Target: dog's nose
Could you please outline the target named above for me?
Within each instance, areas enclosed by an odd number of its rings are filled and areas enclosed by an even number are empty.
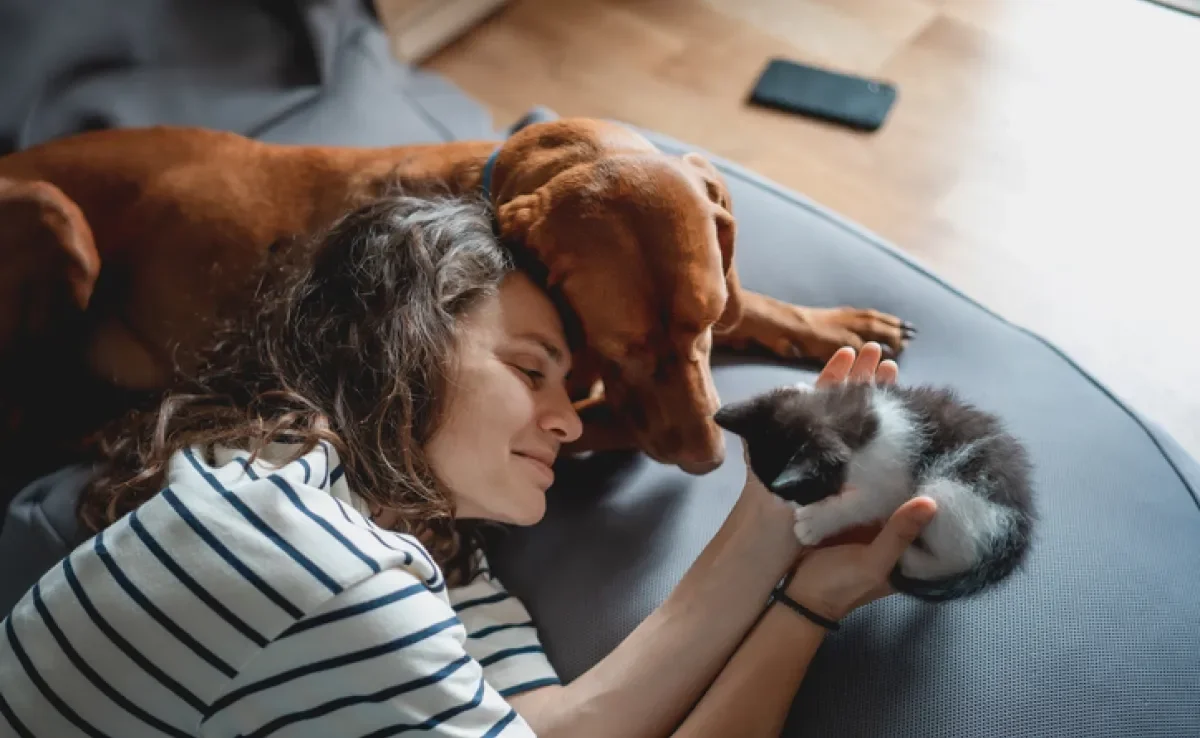
[[[679,463],[679,467],[686,473],[699,476],[713,471],[722,464],[723,459],[712,459],[704,461],[684,461]]]

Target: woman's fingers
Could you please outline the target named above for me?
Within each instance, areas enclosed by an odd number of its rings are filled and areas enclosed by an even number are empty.
[[[895,566],[901,555],[914,541],[936,513],[937,505],[933,499],[926,497],[918,497],[908,501],[893,514],[873,542],[869,545],[867,553],[868,561],[873,570],[885,578]]]
[[[826,387],[848,381],[858,383],[894,384],[898,378],[898,366],[894,360],[883,361],[883,350],[879,343],[869,342],[858,351],[851,347],[844,347],[836,352],[825,366],[816,381],[817,388]]]
[[[871,382],[882,359],[882,347],[877,343],[868,341],[862,348],[849,374],[848,381],[859,383],[867,383]]]
[[[881,363],[875,373],[875,380],[876,384],[885,385],[891,385],[896,383],[898,379],[898,366],[895,361],[887,360]]]
[[[856,354],[855,349],[848,347],[842,347],[829,360],[816,380],[816,387],[823,387],[839,383],[845,380],[855,364]]]

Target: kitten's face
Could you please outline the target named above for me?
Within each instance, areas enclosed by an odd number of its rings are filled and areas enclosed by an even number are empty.
[[[713,418],[719,426],[742,437],[749,449],[750,463],[754,472],[772,492],[787,500],[808,505],[838,492],[844,483],[851,452],[846,436],[848,428],[853,436],[862,436],[864,430],[858,416],[870,417],[866,392],[810,390],[787,387],[769,391],[745,401],[724,406]]]

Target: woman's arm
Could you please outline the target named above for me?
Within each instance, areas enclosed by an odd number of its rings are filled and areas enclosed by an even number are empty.
[[[515,696],[509,700],[540,736],[657,738],[669,735],[711,684],[760,615],[770,592],[796,560],[801,550],[792,531],[792,510],[753,480],[747,485],[724,524],[664,603],[652,613],[607,657],[568,685]]]
[[[826,635],[826,630],[777,603],[770,607],[703,698],[673,735],[677,738],[728,737],[753,738],[778,736],[809,665]]]
[[[742,738],[773,738],[779,735],[791,704],[812,659],[826,634],[825,629],[781,603],[770,607],[708,691],[674,736],[681,738],[713,738],[731,736]],[[917,497],[898,509],[870,545],[853,544],[814,550],[802,559],[785,593],[810,610],[830,620],[841,620],[849,611],[892,592],[887,577],[906,548],[913,542],[937,509],[932,500]]]
[[[770,592],[796,560],[801,550],[792,531],[793,511],[752,476],[747,463],[747,484],[728,518],[670,596],[608,656],[567,686],[546,688],[509,699],[540,736],[612,736],[658,738],[673,731],[711,685],[759,617]],[[838,352],[818,378],[819,385],[844,381],[895,381],[895,363],[883,362],[878,345],[868,345],[857,358],[853,350]],[[753,664],[754,651],[739,660]],[[769,650],[769,645],[754,645],[753,649]]]
[[[601,663],[572,684],[513,698],[512,702],[539,736],[672,736],[691,738],[738,736],[742,738],[777,736],[810,662],[824,638],[826,630],[780,603],[768,608],[728,662],[714,665],[695,654],[711,652],[714,629],[723,637],[732,626],[722,618],[734,603],[719,604],[716,617],[655,620],[669,603],[674,610],[695,593],[685,592],[671,599]],[[917,497],[899,508],[869,544],[848,544],[812,550],[800,561],[785,594],[821,616],[837,622],[854,609],[893,592],[887,578],[901,556],[937,511],[934,501]],[[696,705],[693,689],[719,671],[718,675]],[[750,609],[757,618],[766,595]],[[673,734],[672,729],[686,713],[686,719]]]

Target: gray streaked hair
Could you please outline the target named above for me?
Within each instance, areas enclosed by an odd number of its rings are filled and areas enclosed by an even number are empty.
[[[152,409],[130,414],[105,432],[103,471],[80,502],[82,522],[97,531],[160,491],[172,455],[184,447],[239,446],[256,453],[281,436],[298,443],[296,458],[323,441],[330,442],[342,458],[347,484],[373,508],[395,510],[405,531],[420,537],[449,575],[469,576],[477,543],[465,544],[449,492],[433,473],[423,449],[443,419],[461,319],[495,293],[514,265],[513,258],[494,235],[490,210],[481,199],[437,194],[413,195],[391,190],[351,210],[289,257],[290,265],[267,276],[247,314],[233,321],[210,346],[196,376],[179,383]]]

